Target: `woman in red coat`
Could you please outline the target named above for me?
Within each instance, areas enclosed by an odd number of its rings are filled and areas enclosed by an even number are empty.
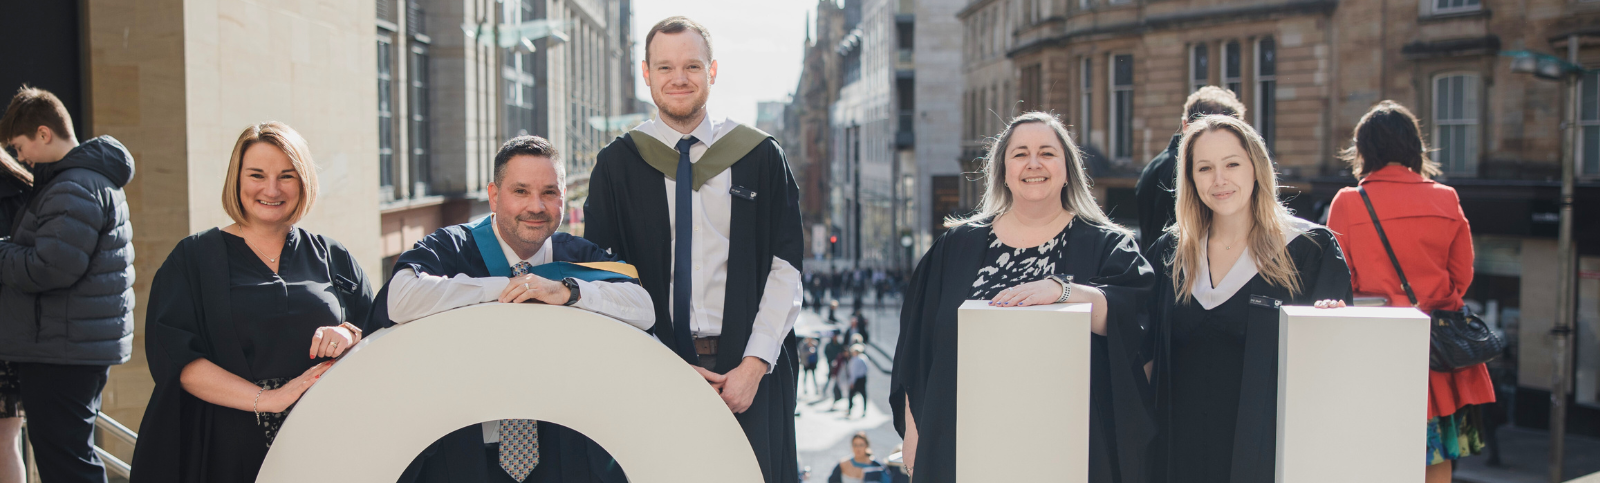
[[[1463,296],[1472,281],[1474,255],[1470,229],[1454,189],[1429,179],[1440,173],[1437,163],[1428,159],[1415,116],[1406,107],[1392,101],[1382,101],[1371,109],[1354,129],[1354,145],[1345,155],[1368,195],[1418,301],[1417,308],[1427,312],[1438,309],[1461,310]],[[1429,371],[1427,482],[1451,482],[1452,460],[1480,452],[1484,445],[1482,435],[1485,429],[1479,405],[1495,402],[1493,388],[1485,366],[1480,364],[1452,372]],[[1384,295],[1392,306],[1408,306],[1409,302],[1357,189],[1345,188],[1334,197],[1327,224],[1344,248],[1355,294]]]

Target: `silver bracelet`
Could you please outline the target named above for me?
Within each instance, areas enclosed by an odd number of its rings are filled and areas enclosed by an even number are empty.
[[[259,410],[259,400],[261,396],[265,389],[264,387],[259,389],[254,401],[252,409],[255,414],[259,426],[261,423],[261,414]]]
[[[1064,303],[1070,298],[1071,292],[1071,285],[1073,278],[1072,274],[1063,276],[1053,274],[1046,277],[1062,285],[1062,293],[1058,299],[1054,303]]]

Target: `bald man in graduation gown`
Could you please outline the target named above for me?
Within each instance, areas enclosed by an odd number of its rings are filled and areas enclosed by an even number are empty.
[[[768,483],[795,482],[798,477],[794,420],[797,361],[785,348],[794,347],[793,325],[802,299],[799,269],[803,252],[797,188],[779,145],[765,132],[705,113],[705,102],[717,66],[710,58],[709,33],[689,19],[674,16],[657,24],[646,37],[645,79],[661,114],[612,142],[597,155],[585,207],[585,237],[633,265],[655,305],[656,321],[651,332],[717,389],[744,430]]]

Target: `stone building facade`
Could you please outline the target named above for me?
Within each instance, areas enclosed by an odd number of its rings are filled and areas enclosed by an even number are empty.
[[[613,135],[614,118],[637,111],[633,98],[636,67],[632,57],[632,0],[377,0],[381,213],[384,267],[422,237],[440,227],[463,222],[488,212],[487,187],[492,178],[492,157],[504,140],[527,133],[546,137],[556,145],[567,168],[569,197],[565,230],[582,233],[581,207],[595,155]]]
[[[1581,267],[1600,268],[1600,215],[1588,207],[1600,208],[1600,80],[1592,71],[1583,76],[1578,99],[1567,96],[1562,84],[1511,71],[1509,51],[1532,51],[1566,58],[1569,35],[1579,39],[1578,63],[1591,70],[1600,64],[1600,2],[1577,0],[1307,0],[973,0],[959,14],[965,26],[964,160],[976,160],[982,140],[999,132],[1000,120],[1020,110],[1045,110],[1060,114],[1087,155],[1097,197],[1116,220],[1131,226],[1137,215],[1131,189],[1141,167],[1167,146],[1179,126],[1184,97],[1201,85],[1231,88],[1247,106],[1247,118],[1267,139],[1286,187],[1282,196],[1298,215],[1319,222],[1336,190],[1356,183],[1338,153],[1349,146],[1354,125],[1373,104],[1386,99],[1406,104],[1419,118],[1433,158],[1445,167],[1440,181],[1456,188],[1474,232],[1478,273],[1466,298],[1517,341],[1516,350],[1496,381],[1517,385],[1517,422],[1542,426],[1551,368],[1549,330],[1554,318],[1556,212],[1562,147],[1561,119],[1569,109],[1579,109],[1577,217],[1576,228]],[[1600,314],[1591,308],[1600,297],[1600,284],[1586,281],[1580,289],[1575,420],[1592,421],[1600,415]],[[971,182],[961,198],[969,209],[982,186]]]

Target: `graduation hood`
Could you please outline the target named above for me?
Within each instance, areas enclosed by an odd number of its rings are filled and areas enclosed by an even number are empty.
[[[35,185],[44,185],[57,174],[70,169],[79,168],[92,170],[103,175],[120,189],[130,183],[135,173],[134,161],[131,155],[121,143],[109,136],[100,136],[84,142],[70,151],[58,162],[39,165],[36,169],[36,174],[39,179]]]

